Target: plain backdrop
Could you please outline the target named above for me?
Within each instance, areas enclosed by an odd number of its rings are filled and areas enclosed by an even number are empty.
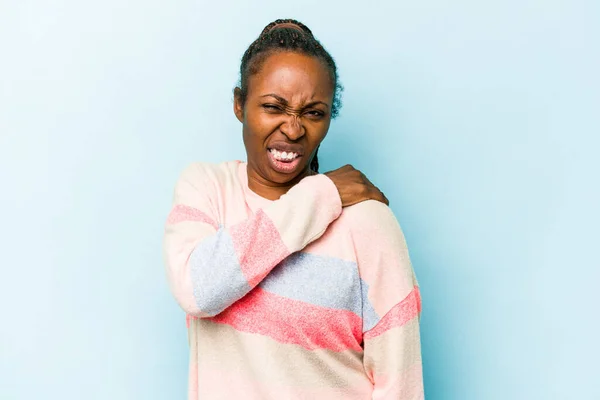
[[[184,315],[168,292],[162,259],[161,239],[176,177],[189,162],[245,159],[240,125],[232,113],[232,96],[243,51],[272,19],[292,17],[305,22],[335,57],[345,89],[341,115],[333,124],[319,155],[324,172],[351,162],[384,190],[405,232],[423,296],[422,339],[427,400],[600,399],[598,376],[599,347],[600,105],[600,3],[594,0],[390,1],[220,2],[131,0],[76,1],[0,0],[0,400],[48,399],[185,399],[187,380],[187,342]]]

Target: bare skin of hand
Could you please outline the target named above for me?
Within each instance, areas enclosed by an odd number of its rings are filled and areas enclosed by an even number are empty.
[[[382,202],[389,206],[389,201],[381,191],[361,172],[350,165],[346,165],[338,169],[325,173],[335,184],[339,192],[342,203],[342,207],[346,207],[368,200],[374,200]]]

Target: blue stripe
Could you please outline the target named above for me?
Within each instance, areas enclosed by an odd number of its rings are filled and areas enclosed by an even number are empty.
[[[200,242],[190,256],[190,265],[194,296],[198,307],[202,311],[210,315],[216,315],[245,295],[251,289],[240,267],[231,236],[221,227],[216,233]]]
[[[335,258],[305,253],[294,253],[288,257],[273,270],[259,286],[263,289],[275,294],[319,306],[337,309],[349,310],[359,316],[363,316],[363,299],[367,299],[362,293],[362,288],[367,285],[360,279],[356,263]],[[370,324],[375,311],[369,303],[366,308]]]
[[[363,333],[368,331],[371,329],[379,322],[380,318],[374,309],[368,298],[369,285],[361,279],[361,294],[363,306],[362,312],[363,322]]]

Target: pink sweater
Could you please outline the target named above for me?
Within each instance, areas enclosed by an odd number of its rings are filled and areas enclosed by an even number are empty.
[[[190,351],[189,400],[236,399],[296,399],[349,400],[385,399],[403,400],[424,398],[419,330],[420,295],[403,234],[391,210],[381,202],[367,201],[342,209],[339,195],[333,182],[324,175],[308,176],[275,202],[265,199],[248,189],[246,163],[235,161],[217,165],[198,163],[186,168],[176,186],[173,207],[167,221],[164,243],[168,278],[173,295],[187,314]]]

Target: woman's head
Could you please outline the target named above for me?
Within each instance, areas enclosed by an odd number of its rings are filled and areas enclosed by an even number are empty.
[[[234,90],[234,110],[237,117],[243,124],[243,135],[250,167],[260,180],[277,185],[286,185],[304,176],[312,170],[318,171],[317,151],[329,128],[330,121],[339,113],[341,85],[339,84],[335,62],[306,26],[294,20],[277,20],[266,27],[258,38],[252,43],[243,56],[240,71],[240,86]]]

